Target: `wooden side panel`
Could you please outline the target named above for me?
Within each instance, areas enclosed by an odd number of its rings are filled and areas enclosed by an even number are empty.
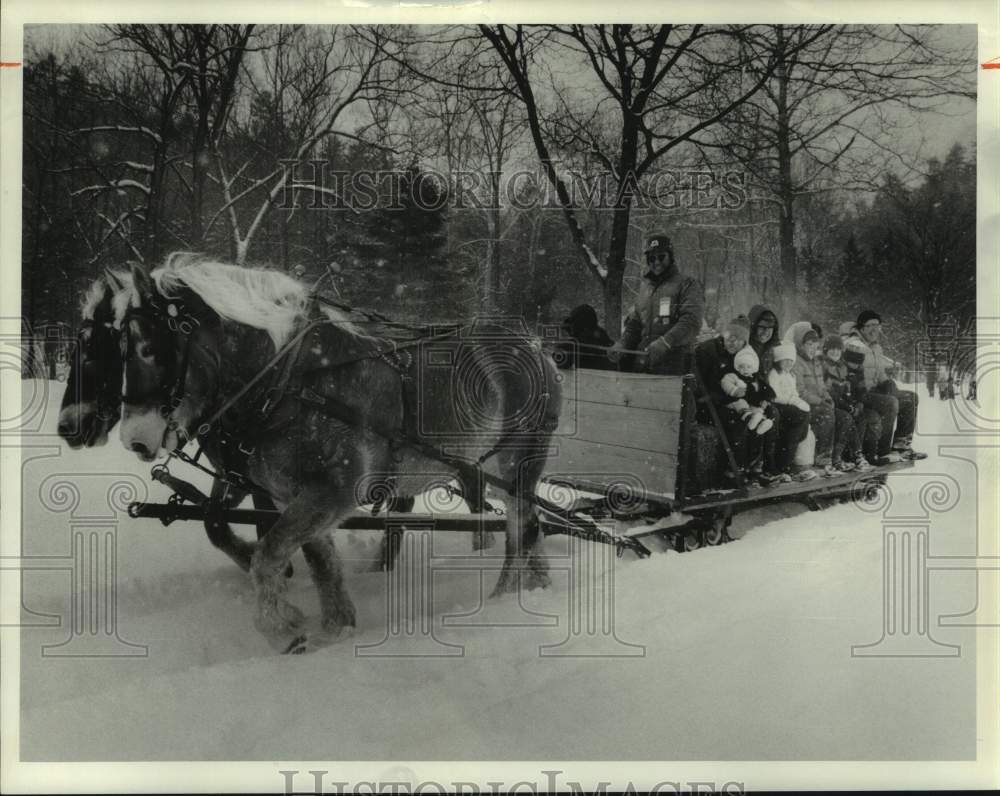
[[[590,480],[605,483],[617,481],[641,485],[658,494],[672,494],[674,489],[681,415],[681,378],[583,370],[563,372],[563,404],[559,427],[553,439],[553,449],[545,471],[550,474],[586,476]]]
[[[682,376],[663,376],[580,369],[561,371],[564,401],[571,400],[608,404],[620,407],[635,407],[670,412],[679,412],[681,407],[681,396]]]

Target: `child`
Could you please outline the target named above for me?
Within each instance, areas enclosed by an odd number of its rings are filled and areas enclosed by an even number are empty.
[[[768,382],[775,396],[773,401],[777,404],[789,406],[807,415],[810,413],[810,406],[798,394],[795,377],[792,371],[796,357],[795,347],[788,344],[781,344],[773,348],[773,368],[768,375]],[[797,480],[809,480],[816,477],[816,473],[808,467],[796,474]]]
[[[748,440],[748,474],[750,479],[764,486],[791,481],[791,476],[783,471],[779,458],[779,442],[778,413],[774,404],[774,392],[761,374],[759,357],[755,349],[750,344],[734,355],[734,367],[737,373],[726,376],[740,379],[744,389],[744,399],[749,407],[744,419],[750,429],[757,433]]]
[[[775,424],[775,411],[771,404],[774,396],[772,389],[758,377],[759,362],[756,352],[748,344],[734,355],[732,366],[734,370],[724,374],[720,382],[721,389],[728,397],[736,399],[724,405],[725,409],[736,414],[753,434],[749,434],[746,443],[746,465],[743,470],[747,484],[767,486],[790,478],[782,475],[775,465],[776,432],[771,431]]]
[[[773,427],[773,409],[769,415],[766,410],[770,408],[769,403],[773,398],[773,392],[770,387],[759,382],[755,375],[759,366],[759,360],[754,350],[748,346],[739,351],[734,358],[735,373],[731,372],[724,375],[721,384],[723,391],[735,400],[725,406],[730,409],[739,412],[742,420],[758,435],[763,435]]]
[[[797,356],[793,369],[799,394],[810,406],[810,425],[816,437],[815,463],[822,468],[822,476],[832,477],[841,472],[834,454],[841,451],[845,440],[855,433],[852,415],[835,406],[833,399],[826,387],[822,363],[819,356],[820,340],[811,322],[803,321],[792,325],[786,334],[786,338],[794,343]]]
[[[836,334],[830,334],[823,340],[821,361],[825,385],[833,400],[835,408],[848,414],[852,422],[843,421],[838,423],[838,433],[834,443],[832,459],[833,466],[842,472],[848,472],[853,470],[866,471],[872,469],[862,452],[862,439],[865,435],[865,427],[869,419],[865,417],[864,406],[854,397],[852,384],[848,377],[848,368],[842,357],[844,346],[842,338]],[[877,434],[873,439],[877,441]]]

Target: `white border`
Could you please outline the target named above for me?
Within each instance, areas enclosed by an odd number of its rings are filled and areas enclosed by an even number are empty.
[[[1000,785],[997,674],[1000,669],[1000,630],[980,630],[977,638],[978,728],[979,759],[973,762],[935,763],[893,762],[677,762],[661,763],[609,761],[570,762],[456,763],[407,761],[347,763],[280,761],[228,764],[215,762],[46,764],[17,762],[19,702],[19,653],[17,629],[3,629],[0,663],[0,792],[35,792],[260,792],[280,790],[279,769],[328,769],[326,780],[377,780],[395,766],[406,765],[419,780],[486,782],[526,780],[544,783],[541,769],[562,770],[559,781],[634,783],[637,789],[662,781],[744,783],[748,789],[889,788],[995,788]],[[22,61],[22,26],[24,22],[196,21],[315,22],[469,22],[640,21],[669,19],[676,22],[911,22],[978,23],[981,62],[1000,56],[1000,0],[929,2],[888,1],[714,3],[644,2],[495,2],[408,8],[356,2],[302,2],[281,4],[255,0],[87,2],[5,0],[0,14],[0,61]],[[1000,263],[1000,101],[1000,71],[979,71],[977,140],[978,156],[978,280],[979,314],[1000,317],[997,267]],[[0,318],[18,317],[20,311],[21,69],[0,68],[0,263],[3,285]],[[0,479],[4,498],[0,503],[0,555],[16,555],[19,536],[20,451],[8,448],[0,450]],[[7,572],[0,583],[0,622],[18,621],[19,583],[15,573]],[[980,516],[996,530],[998,507],[996,489],[980,482]],[[979,616],[998,616],[997,579],[982,579]],[[20,385],[15,375],[3,370],[0,397],[8,407],[20,399]],[[998,473],[996,450],[980,450],[980,473]],[[996,408],[996,394],[979,396]],[[308,788],[308,774],[295,781]]]

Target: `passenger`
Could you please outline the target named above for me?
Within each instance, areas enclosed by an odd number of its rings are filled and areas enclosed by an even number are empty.
[[[789,473],[792,468],[796,449],[808,434],[808,414],[789,404],[776,404],[774,408],[776,451],[775,471],[779,473]],[[754,305],[750,311],[751,331],[750,344],[758,355],[760,366],[758,373],[761,382],[767,383],[773,368],[773,350],[780,342],[780,331],[777,317],[772,309],[766,305]]]
[[[565,335],[575,341],[576,346],[567,341],[557,346],[564,352],[565,361],[564,368],[614,369],[614,365],[609,358],[607,352],[598,349],[610,349],[614,343],[604,328],[599,325],[596,311],[590,304],[583,304],[574,308],[562,324],[562,330]]]
[[[784,344],[773,347],[773,368],[768,375],[768,382],[775,395],[775,405],[779,412],[783,423],[786,415],[794,412],[797,416],[794,422],[803,424],[807,433],[810,415],[810,405],[799,396],[793,369],[796,358],[795,346],[788,344]],[[799,481],[811,480],[817,477],[816,472],[807,466],[797,470],[794,465],[794,446],[787,454],[787,462],[783,471]],[[801,422],[798,418],[805,419]]]
[[[759,371],[766,379],[773,366],[772,349],[780,343],[778,319],[772,309],[766,305],[754,305],[749,311],[748,316],[751,324],[750,345],[757,355],[760,365]]]
[[[729,442],[738,468],[742,471],[746,468],[746,449],[747,427],[737,412],[726,408],[733,399],[725,393],[722,387],[723,378],[728,374],[736,372],[734,361],[735,354],[745,347],[749,334],[749,320],[744,316],[739,316],[726,325],[721,335],[698,344],[695,350],[695,361],[700,385],[704,394],[716,407],[721,426]],[[712,416],[707,406],[699,401],[696,417],[697,422],[712,426]],[[726,479],[731,483],[736,482],[736,474],[727,468]]]
[[[831,334],[824,339],[822,347],[823,354],[821,359],[825,384],[836,408],[849,414],[853,422],[849,425],[844,423],[844,430],[835,440],[832,458],[833,466],[845,473],[855,469],[864,472],[873,469],[862,450],[867,439],[869,447],[868,453],[874,458],[878,435],[865,433],[868,425],[880,423],[877,413],[866,409],[853,393],[852,385],[848,378],[848,366],[842,359],[843,341],[839,335]]]
[[[831,477],[839,473],[833,464],[832,455],[837,435],[845,433],[847,424],[853,425],[848,414],[835,408],[832,398],[825,387],[822,365],[818,357],[820,346],[819,338],[809,321],[802,321],[792,325],[786,333],[785,341],[795,344],[797,357],[793,369],[799,396],[810,405],[810,425],[816,438],[815,463],[824,477]]]
[[[790,476],[778,470],[776,454],[777,436],[776,422],[777,414],[773,404],[775,394],[768,383],[761,378],[759,371],[759,361],[752,347],[747,345],[734,356],[735,373],[728,373],[723,376],[722,387],[725,393],[736,400],[727,405],[728,410],[736,411],[752,433],[747,435],[747,464],[745,474],[748,481],[766,486],[774,483],[791,481]]]
[[[883,430],[879,453],[888,462],[893,460],[889,453],[896,452],[900,458],[914,460],[925,459],[927,454],[912,450],[912,436],[915,430],[918,401],[916,392],[898,389],[892,377],[896,369],[896,363],[886,356],[881,345],[882,332],[880,315],[872,310],[865,310],[859,314],[856,325],[860,343],[853,344],[864,353],[863,371],[864,383],[867,391],[865,400],[882,415]],[[890,398],[896,404],[895,433],[887,430],[886,414],[879,410],[877,404],[884,398]]]
[[[853,398],[861,407],[861,422],[862,447],[866,460],[873,465],[885,464],[890,462],[881,451],[890,449],[891,439],[884,431],[886,424],[891,428],[895,421],[898,403],[888,404],[883,396],[868,397],[868,392],[864,382],[863,366],[867,348],[859,337],[854,322],[844,322],[840,328],[840,335],[844,344],[843,360],[847,369],[847,377]]]
[[[656,234],[649,237],[644,252],[648,268],[634,305],[626,317],[624,333],[611,357],[616,361],[620,356],[620,350],[639,350],[645,353],[633,369],[657,374],[682,375],[690,371],[690,359],[703,323],[705,302],[703,286],[696,279],[679,273],[670,238],[664,234]]]
[[[757,384],[756,377],[759,362],[756,354],[751,347],[746,346],[734,356],[735,372],[727,373],[723,378],[721,384],[723,391],[734,400],[725,406],[729,409],[740,412],[741,417],[750,429],[760,435],[764,434],[773,427],[773,411],[767,412],[773,399],[773,392],[768,385]]]

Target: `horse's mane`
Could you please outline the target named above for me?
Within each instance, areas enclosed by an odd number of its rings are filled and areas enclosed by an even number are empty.
[[[222,318],[267,331],[277,350],[290,338],[298,322],[308,315],[311,299],[308,287],[284,272],[266,268],[248,268],[215,261],[191,253],[175,252],[167,257],[164,265],[154,270],[151,275],[159,291],[167,297],[175,297],[185,287],[191,289]],[[323,312],[340,326],[356,334],[360,333],[349,321],[346,315],[332,308],[324,307]],[[124,306],[119,316],[124,314]]]
[[[92,283],[85,293],[81,301],[81,315],[84,320],[94,320],[96,311],[99,305],[105,298],[109,290],[115,292],[116,288],[111,283],[103,273],[99,278]],[[120,283],[128,288],[132,287],[132,277],[128,269],[108,269],[113,276]]]

